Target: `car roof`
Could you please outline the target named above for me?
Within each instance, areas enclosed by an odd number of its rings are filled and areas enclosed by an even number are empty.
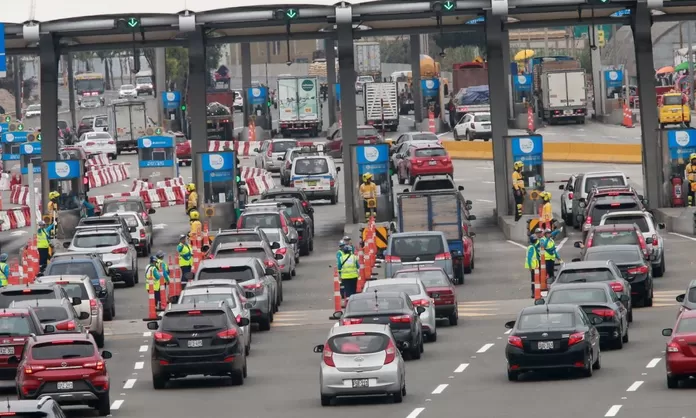
[[[392,233],[389,238],[403,238],[423,236],[444,236],[444,233],[440,231],[413,231],[409,232]]]
[[[595,232],[611,231],[619,229],[620,230],[636,230],[637,225],[633,224],[605,224],[601,225],[593,226],[592,230],[597,231]],[[622,211],[617,213],[623,213]]]
[[[296,160],[305,159],[320,159],[327,160],[328,162],[329,159],[333,161],[333,158],[329,156],[325,155],[301,155],[297,157]]]
[[[423,141],[415,141],[410,145],[413,147],[417,149],[444,149],[441,145],[434,143],[430,141],[425,142]]]
[[[210,259],[203,259],[199,265],[199,270],[206,268],[233,267],[238,267],[247,266],[251,268],[251,264],[257,263],[257,258],[253,257],[240,257],[236,258]]]
[[[12,303],[18,306],[27,307],[31,308],[32,306],[39,307],[46,307],[44,306],[53,307],[65,307],[66,300],[61,299],[32,299],[28,300],[14,301]]]
[[[105,232],[113,233],[118,235],[118,229],[121,227],[118,225],[101,225],[97,226],[93,226],[77,227],[76,230],[75,235],[79,234],[82,235],[90,235],[101,234]]]
[[[263,241],[259,240],[259,241],[250,242],[248,241],[238,242],[220,243],[218,247],[217,246],[217,251],[229,249],[242,248],[265,248],[263,245]]]
[[[390,291],[378,291],[376,293],[378,297],[389,297],[400,298],[405,294],[404,292]],[[375,292],[371,292],[367,293],[358,293],[351,296],[351,298],[360,299],[364,299],[375,298]]]
[[[609,284],[607,282],[603,282],[599,282],[581,283],[560,283],[552,286],[549,292],[566,289],[594,289],[601,288],[605,290],[609,288]]]
[[[53,290],[59,286],[54,283],[37,283],[35,282],[30,284],[24,285],[10,285],[0,288],[0,291],[4,292],[5,291],[21,291],[25,289],[38,289],[36,290],[47,289]]]
[[[54,281],[59,282],[63,281],[68,282],[81,282],[85,280],[90,280],[88,276],[84,275],[50,275],[48,276],[44,276],[37,278],[42,282],[46,281],[50,282]]]
[[[235,279],[202,279],[204,280],[198,279],[200,280],[189,281],[185,290],[199,288],[203,288],[207,286],[211,286],[229,285],[231,288],[238,284]]]
[[[117,197],[112,197],[104,198],[104,203],[108,202],[117,201],[139,201],[144,202],[143,198],[140,196],[121,196]]]
[[[290,187],[274,187],[263,192],[261,196],[266,196],[274,194],[287,193],[295,193],[301,195],[305,195],[305,191],[298,188]]]
[[[52,256],[51,263],[55,257],[60,258],[66,258],[70,257],[71,259],[84,258],[101,258],[101,255],[97,253],[86,251],[68,251],[55,253]]]
[[[390,335],[389,325],[379,324],[357,324],[355,325],[348,325],[344,326],[340,325],[338,326],[332,327],[329,334],[329,338],[337,335],[350,334],[357,332],[361,332],[380,333],[386,335]]]
[[[222,230],[216,234],[216,238],[217,236],[226,235],[231,235],[248,234],[252,233],[256,234],[260,234],[260,228],[256,227],[252,228],[248,228],[230,229]]]
[[[399,269],[396,273],[410,272],[431,271],[439,271],[446,272],[440,267],[421,267],[419,268]]]
[[[110,217],[127,216],[133,216],[138,217],[139,213],[135,211],[121,211],[117,212],[108,212],[102,215],[102,217],[106,217],[106,218]]]
[[[595,205],[605,205],[615,203],[631,203],[636,202],[635,195],[623,195],[613,196],[605,195],[603,196],[597,196],[594,201]]]
[[[417,284],[421,283],[421,279],[414,277],[406,277],[404,278],[392,278],[368,281],[370,287],[377,287],[385,285],[411,284]]]
[[[605,267],[609,268],[611,260],[593,260],[591,261],[582,261],[567,263],[563,265],[559,271],[571,271],[587,269],[592,269],[596,268]],[[605,245],[601,247],[606,247]]]
[[[630,211],[622,211],[610,212],[603,215],[603,217],[609,217],[634,216],[640,216],[647,217],[648,213],[644,211],[640,210],[634,210]]]
[[[684,309],[680,315],[680,319],[683,318],[696,318],[696,310]]]
[[[297,139],[289,138],[273,138],[272,137],[271,142],[280,142],[287,141],[298,142],[298,140]]]
[[[52,405],[56,403],[50,396],[42,396],[37,399],[18,400],[16,399],[11,400],[8,398],[4,405],[8,413],[19,413],[46,412],[51,412]]]
[[[230,283],[230,286],[195,286],[190,288],[184,289],[183,293],[188,294],[186,295],[193,294],[226,294],[230,293],[230,289],[234,289],[236,287]]]
[[[599,246],[587,248],[586,252],[625,252],[629,251],[633,252],[638,251],[638,245],[603,245]]]
[[[542,305],[536,305],[523,308],[520,314],[522,315],[529,314],[542,314],[547,312],[552,313],[568,313],[575,312],[577,308],[577,305],[567,304],[546,304]]]
[[[14,307],[3,308],[2,311],[3,314],[23,314],[28,315],[31,313],[30,309],[32,309],[28,306],[12,306]]]
[[[609,175],[616,175],[625,176],[625,174],[621,171],[598,171],[594,172],[590,172],[584,173],[585,178],[598,177]]]
[[[71,258],[65,257],[61,257],[60,256],[58,260],[51,260],[48,264],[49,267],[52,264],[58,265],[61,264],[67,264],[75,262],[88,262],[93,263],[96,261],[94,257],[89,257],[83,256],[81,257]]]
[[[57,341],[90,341],[93,345],[94,343],[89,333],[49,333],[45,334],[37,335],[35,341],[37,343],[41,343]]]
[[[221,309],[221,304],[222,300],[218,302],[198,302],[194,303],[174,304],[169,305],[166,313],[175,312],[189,311],[194,310],[217,310]]]

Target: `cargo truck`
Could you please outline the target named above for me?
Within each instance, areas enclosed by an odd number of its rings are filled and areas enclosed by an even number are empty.
[[[490,112],[490,97],[489,86],[487,85],[469,86],[471,87],[461,88],[456,94],[454,100],[456,108],[456,120],[458,121],[465,115],[469,113],[484,112]]]
[[[453,65],[453,87],[455,92],[459,92],[461,89],[473,86],[488,85],[488,70],[486,62],[472,61],[474,62],[457,63]]]
[[[319,83],[317,77],[279,77],[277,82],[279,118],[278,129],[283,137],[290,137],[308,133],[310,137],[316,137],[322,129],[321,110],[319,99]]]
[[[379,130],[389,130],[394,132],[398,129],[399,121],[399,107],[397,89],[397,83],[388,83],[367,83],[364,87],[364,124],[373,126]]]
[[[379,42],[360,42],[354,44],[355,69],[357,76],[372,76],[375,81],[381,80],[381,59],[380,46]]]
[[[541,76],[540,109],[542,118],[550,124],[554,124],[560,121],[574,121],[580,124],[584,124],[587,111],[587,100],[585,76],[585,69],[567,69],[561,70],[542,71]]]

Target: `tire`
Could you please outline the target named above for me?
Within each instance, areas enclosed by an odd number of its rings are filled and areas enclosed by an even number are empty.
[[[110,306],[109,308],[108,306],[108,310],[105,306],[103,314],[103,319],[106,321],[112,321],[113,319],[113,311]]]
[[[331,403],[333,398],[329,396],[327,396],[321,395],[321,405],[324,406],[331,406]]]
[[[405,390],[405,388],[402,388],[400,391],[393,393],[393,402],[396,403],[402,403],[403,401],[403,397]]]
[[[622,342],[624,343],[628,343],[629,341],[629,332],[627,329],[626,332],[624,336],[622,338]]]
[[[650,292],[651,292],[649,297],[646,296],[644,299],[644,306],[647,307],[652,307],[653,305],[653,292],[652,288]]]
[[[293,277],[296,276],[296,269],[293,269],[291,272],[291,276]]]
[[[309,242],[308,247],[309,251],[312,252],[314,251],[313,233],[312,232],[312,236]]]
[[[469,267],[464,267],[464,273],[468,274],[472,273],[473,267],[473,256],[472,254],[472,259],[470,260]]]
[[[633,313],[632,308],[631,308],[628,313],[627,321],[630,323],[634,322],[633,321]]]
[[[586,364],[585,368],[582,371],[583,376],[588,378],[593,376],[593,367],[594,361],[592,358],[592,354],[588,354],[590,358],[585,360]]]
[[[245,346],[245,356],[249,356],[250,355],[250,351],[251,347],[250,342],[249,344]]]
[[[300,256],[306,256],[310,255],[310,251],[308,243],[302,243],[300,247]]]
[[[670,376],[668,375],[666,379],[667,383],[667,387],[670,389],[675,389],[679,387],[679,383],[680,379],[678,377],[674,376]]]
[[[508,370],[507,372],[507,376],[509,381],[514,382],[518,381],[519,376],[519,372],[515,371]]]
[[[335,205],[337,202],[337,198],[336,196],[332,196],[330,199],[330,203],[331,205]]]
[[[154,373],[152,376],[153,387],[156,391],[157,390],[165,389],[168,378],[160,375],[155,375]]]
[[[136,274],[132,274],[123,279],[126,286],[127,287],[134,287],[135,285],[135,279],[134,275]]]
[[[458,134],[456,130],[457,129],[453,129],[453,136],[455,141],[460,141],[461,139]]]
[[[421,357],[421,349],[422,341],[420,344],[416,345],[409,350],[409,355],[412,360],[419,360]]]
[[[452,326],[457,326],[458,324],[458,314],[457,312],[453,312],[449,317],[449,325]]]
[[[623,338],[620,334],[620,336],[614,340],[612,345],[614,349],[619,350],[623,349]]]
[[[270,318],[272,314],[268,314],[270,315],[265,318],[261,318],[258,324],[259,328],[259,331],[269,331],[271,328],[271,322]]]
[[[248,376],[248,365],[245,358],[245,362],[242,373],[243,378],[247,378]]]
[[[592,368],[595,370],[597,370],[601,369],[601,350],[598,354],[597,358],[593,364]]]
[[[93,337],[98,348],[103,348],[104,346],[104,342],[105,338],[103,330],[101,334],[92,334]]]
[[[438,337],[437,332],[437,330],[434,331],[436,332],[431,333],[428,337],[429,342],[436,342]]]
[[[466,140],[469,141],[473,141],[474,139],[468,130],[465,135]]]
[[[96,409],[97,409],[99,416],[107,416],[111,414],[110,404],[111,406],[110,399],[108,391],[107,393],[99,397],[99,398]]]
[[[292,274],[290,273],[287,274],[283,273],[282,276],[282,280],[291,280],[292,278]]]
[[[664,275],[665,269],[665,265],[664,254],[659,265],[655,266],[653,266],[653,271],[654,277],[663,277]]]
[[[234,386],[240,386],[244,384],[244,380],[243,371],[233,371],[230,375],[230,384]]]

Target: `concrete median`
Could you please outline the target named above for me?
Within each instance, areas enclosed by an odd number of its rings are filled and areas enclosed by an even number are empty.
[[[579,143],[549,142],[544,144],[544,161],[551,161],[617,163],[637,164],[642,162],[641,144]],[[492,160],[492,142],[473,141],[469,142],[459,141],[442,141],[443,145],[454,159]]]

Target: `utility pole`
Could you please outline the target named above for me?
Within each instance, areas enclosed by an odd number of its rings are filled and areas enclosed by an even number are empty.
[[[266,84],[267,88],[269,86],[268,71],[268,67],[270,63],[270,41],[266,41],[266,55],[265,74]]]
[[[689,77],[689,104],[693,109],[694,101],[694,68],[693,57],[692,32],[692,23],[687,21],[687,41],[688,45],[687,54]]]
[[[67,53],[65,56],[67,63],[67,79],[69,98],[69,106],[71,118],[71,126],[73,131],[77,125],[76,120],[76,110],[75,105],[76,101],[75,98],[74,79],[73,56],[71,53]]]

